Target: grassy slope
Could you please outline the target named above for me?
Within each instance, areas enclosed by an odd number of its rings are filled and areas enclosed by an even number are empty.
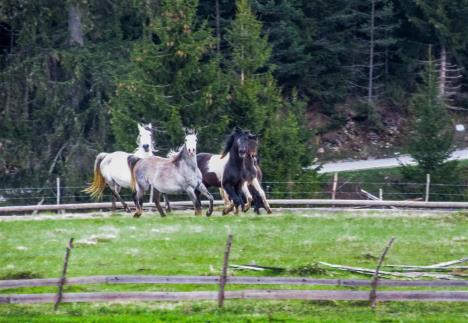
[[[83,242],[73,250],[69,270],[69,276],[112,274],[218,275],[227,231],[232,230],[234,238],[231,262],[239,264],[254,261],[258,264],[294,268],[320,261],[373,268],[378,255],[389,237],[394,235],[397,239],[385,262],[395,264],[430,264],[466,256],[468,224],[466,216],[460,214],[425,218],[356,217],[343,214],[323,217],[307,217],[289,214],[274,217],[256,216],[202,218],[185,215],[172,215],[164,219],[147,213],[142,219],[135,220],[126,215],[103,219],[0,222],[0,279],[20,276],[59,277],[65,242],[71,237]],[[228,301],[225,310],[220,311],[210,302],[170,304],[64,304],[58,314],[52,313],[50,305],[30,305],[26,306],[0,305],[0,320],[22,321],[81,320],[84,314],[91,322],[103,318],[124,321],[181,320],[190,316],[192,320],[266,321],[270,318],[281,320],[360,321],[387,320],[419,321],[423,319],[438,321],[462,321],[468,318],[464,304],[406,303],[381,304],[375,314],[365,304],[345,302],[304,302]],[[91,286],[66,287],[68,291],[139,290],[200,290],[215,289],[215,286],[203,286],[143,285]],[[42,288],[0,291],[4,293],[54,292],[55,288]],[[326,272],[312,277],[354,277],[346,273]],[[254,286],[228,286],[228,289],[249,288]],[[95,244],[86,245],[93,236],[99,241]]]

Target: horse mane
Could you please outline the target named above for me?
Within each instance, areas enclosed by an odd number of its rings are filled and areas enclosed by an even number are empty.
[[[183,145],[179,147],[177,151],[171,149],[168,153],[167,156],[167,158],[171,159],[171,162],[176,163],[180,160],[182,156],[182,152],[183,150],[185,145]]]

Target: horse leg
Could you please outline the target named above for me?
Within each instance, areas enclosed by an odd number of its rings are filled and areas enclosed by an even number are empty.
[[[196,192],[197,199],[200,204],[200,208],[201,206],[200,198],[200,193],[207,197],[209,200],[209,208],[206,213],[206,216],[211,216],[211,215],[213,211],[213,196],[209,192],[203,183],[200,183],[200,184]]]
[[[252,204],[253,199],[251,194],[248,188],[248,183],[245,181],[242,186],[242,191],[244,195],[246,198],[246,204],[243,208],[243,212],[247,212],[250,208]]]
[[[236,214],[238,213],[238,209],[239,205],[243,207],[243,203],[242,199],[239,194],[239,189],[235,187],[235,186],[231,184],[226,184],[228,185],[224,185],[224,189],[231,199],[232,199],[233,203],[229,208],[225,208],[223,211],[223,215],[228,214],[232,209],[233,205],[236,209]]]
[[[255,178],[252,182],[252,186],[253,186],[260,196],[264,206],[267,211],[268,214],[271,214],[272,212],[268,202],[267,203],[266,195],[261,186],[257,178]]]
[[[260,214],[260,208],[263,206],[261,198],[259,194],[253,187],[254,186],[249,185],[249,190],[253,197],[254,210],[256,214]]]
[[[202,214],[201,203],[197,197],[195,193],[195,192],[194,188],[190,187],[187,187],[186,192],[191,200],[194,206],[196,216]]]
[[[120,191],[120,186],[118,185],[114,185],[114,187],[115,188],[109,187],[111,191],[113,199],[112,204],[113,202],[113,208],[115,211],[115,199],[118,199],[122,204],[126,212],[131,212],[130,208],[128,206],[119,193]]]
[[[160,198],[161,194],[158,190],[154,189],[154,201],[157,209],[161,217],[165,217],[166,215],[160,203]]]
[[[133,196],[136,208],[136,209],[135,213],[133,217],[135,218],[139,218],[142,214],[143,210],[143,203],[144,189],[137,183],[136,182],[135,188],[136,190]]]
[[[168,213],[172,212],[172,211],[169,200],[167,194],[163,194],[163,198],[164,198],[166,213],[167,211]]]

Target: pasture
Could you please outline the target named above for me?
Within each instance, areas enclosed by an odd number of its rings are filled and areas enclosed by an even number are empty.
[[[75,237],[75,245],[70,259],[68,276],[127,274],[178,275],[219,275],[227,233],[231,231],[234,236],[230,264],[244,264],[254,262],[260,265],[282,267],[288,270],[280,275],[298,275],[319,278],[367,278],[356,274],[318,269],[312,265],[318,261],[369,268],[374,268],[378,257],[389,237],[394,236],[396,240],[385,260],[385,264],[407,264],[426,265],[466,257],[468,248],[468,216],[464,213],[452,213],[420,214],[413,212],[409,216],[377,213],[355,214],[343,212],[326,213],[315,211],[298,213],[287,212],[270,216],[260,215],[218,216],[219,212],[210,218],[198,217],[181,212],[162,218],[154,213],[147,212],[139,219],[132,219],[130,214],[116,213],[107,217],[64,219],[0,221],[0,279],[59,277],[66,243],[70,237]],[[344,321],[383,321],[387,322],[414,321],[462,322],[468,319],[465,303],[434,303],[398,302],[380,303],[375,312],[370,309],[367,302],[247,301],[227,300],[223,310],[218,309],[215,302],[146,303],[116,304],[105,303],[85,304],[62,304],[57,312],[53,312],[52,304],[30,305],[0,305],[0,321],[28,322],[55,321],[93,321],[102,320],[119,322],[166,321],[237,321],[255,322],[280,321]],[[217,290],[215,285],[87,285],[65,287],[65,291],[168,291]],[[0,290],[0,293],[56,292],[55,286],[39,288]],[[255,273],[230,270],[231,275],[272,275],[272,273]],[[228,285],[227,291],[249,287]]]

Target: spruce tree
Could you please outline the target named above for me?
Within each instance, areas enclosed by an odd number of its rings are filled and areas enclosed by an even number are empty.
[[[113,100],[112,119],[114,133],[119,145],[128,151],[134,147],[134,136],[128,135],[135,132],[135,122],[152,122],[161,130],[156,135],[156,147],[170,149],[182,142],[183,127],[193,127],[201,131],[199,146],[200,150],[217,151],[222,135],[226,130],[227,118],[224,107],[227,95],[225,83],[214,52],[216,41],[206,24],[197,20],[196,15],[197,1],[181,0],[174,1],[166,0],[161,3],[160,14],[150,18],[145,37],[134,46],[131,56],[133,66],[128,75],[119,81],[117,95]]]
[[[415,167],[409,166],[401,167],[403,176],[407,181],[414,182],[424,183],[427,174],[430,174],[432,183],[445,184],[456,184],[460,181],[458,165],[456,161],[447,162],[447,160],[453,150],[453,131],[449,116],[438,90],[438,76],[432,54],[429,48],[428,62],[422,75],[422,82],[417,92],[413,95],[410,106],[410,110],[412,115],[409,126],[411,131],[408,137],[407,147],[407,151],[417,163]],[[444,190],[444,194],[449,193],[456,193],[457,188],[441,188],[435,187],[431,192],[437,194]]]
[[[232,54],[228,63],[231,79],[231,100],[230,104],[231,126],[237,125],[249,129],[260,136],[260,161],[266,181],[273,181],[272,188],[275,193],[302,190],[293,182],[303,179],[303,167],[310,165],[311,157],[310,151],[308,146],[309,132],[305,130],[305,104],[295,97],[290,100],[284,100],[273,76],[270,61],[271,49],[266,36],[262,35],[262,26],[252,11],[249,0],[238,0],[236,16],[227,34],[227,40],[231,47]]]

